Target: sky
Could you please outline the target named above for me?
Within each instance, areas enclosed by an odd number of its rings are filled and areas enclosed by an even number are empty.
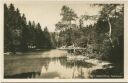
[[[62,1],[23,1],[9,0],[11,1],[7,1],[4,3],[10,4],[10,3],[14,4],[15,8],[18,8],[19,9],[21,14],[23,14],[24,13],[26,17],[27,21],[35,21],[35,23],[38,23],[38,21],[41,25],[42,29],[47,26],[47,27],[50,32],[54,32],[55,30],[55,25],[59,20],[60,22],[61,17],[60,15],[61,9],[63,5],[66,5],[73,9],[74,11],[78,16],[79,17],[81,15],[97,15],[100,9],[99,7],[95,6],[89,6],[91,5],[83,2],[82,2]]]

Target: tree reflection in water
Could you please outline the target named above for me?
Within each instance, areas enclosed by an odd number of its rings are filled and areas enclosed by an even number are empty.
[[[76,61],[78,60],[70,61],[66,61],[68,60],[64,57],[65,58],[60,57],[62,58],[55,58],[51,59],[51,62],[49,64],[42,66],[41,75],[41,77],[46,78],[52,78],[50,77],[55,78],[83,78],[87,77],[88,74],[86,72],[86,75],[84,74],[85,72],[83,71],[88,71],[87,67],[88,68],[89,68],[95,65],[91,64],[93,63],[88,63],[84,61]]]
[[[6,56],[5,71],[6,71],[4,75],[5,78],[42,78],[49,78],[55,79],[57,78],[62,79],[66,79],[85,78],[83,79],[91,78],[92,74],[92,71],[99,69],[103,69],[104,66],[110,64],[109,62],[101,61],[96,59],[78,60],[77,59],[73,60],[68,60],[66,56],[60,56],[66,53],[61,51],[61,54],[58,50],[54,50],[52,51],[43,53],[43,55],[40,53],[38,52],[36,53],[40,55],[30,55],[28,54],[23,56],[15,55],[15,58],[9,57],[11,56]],[[54,54],[52,57],[52,53]],[[48,57],[46,56],[49,55]],[[55,55],[56,54],[58,55]]]

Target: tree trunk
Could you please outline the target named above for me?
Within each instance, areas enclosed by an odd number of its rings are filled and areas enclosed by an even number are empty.
[[[111,34],[112,30],[110,20],[108,16],[107,18],[109,26],[109,30],[108,34],[109,40],[112,46],[113,47],[114,47],[113,42],[111,36]]]
[[[108,20],[109,28],[109,32],[108,36],[111,37],[111,25],[109,17],[106,19]]]

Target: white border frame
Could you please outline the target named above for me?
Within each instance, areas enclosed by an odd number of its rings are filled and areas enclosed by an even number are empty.
[[[0,13],[0,28],[1,26],[0,31],[0,60],[1,58],[0,63],[1,63],[0,66],[1,64],[0,74],[1,82],[128,82],[128,71],[126,67],[128,67],[128,60],[127,62],[128,56],[127,57],[128,51],[128,46],[127,48],[128,44],[128,33],[127,35],[128,31],[128,22],[127,24],[128,18],[128,1],[126,0],[3,0],[5,1],[1,0],[0,1],[0,10],[3,10]],[[43,1],[41,2],[45,1],[43,2],[52,1],[70,1],[77,2],[81,1],[79,2],[84,2],[89,4],[90,3],[100,3],[107,4],[111,3],[114,4],[118,3],[116,4],[122,4],[120,3],[124,4],[124,79],[5,79],[3,78],[4,72],[4,62],[3,47],[3,34],[4,22],[3,24],[4,20],[4,18],[3,14],[4,16],[3,11],[4,13],[3,6],[4,2],[6,2],[7,1],[19,1],[17,2],[24,1]]]

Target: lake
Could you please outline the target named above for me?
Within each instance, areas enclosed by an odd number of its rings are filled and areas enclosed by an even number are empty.
[[[51,49],[53,50],[42,51],[28,52],[22,53],[18,53],[14,55],[5,55],[4,62],[4,77],[7,78],[33,78],[56,79],[84,79],[93,78],[92,71],[99,69],[103,69],[104,68],[108,65],[110,65],[110,63],[106,61],[103,61],[95,59],[91,59],[77,60],[78,59],[73,60],[69,60],[67,57],[67,56],[69,53],[65,50]],[[85,55],[84,57],[86,57]]]

